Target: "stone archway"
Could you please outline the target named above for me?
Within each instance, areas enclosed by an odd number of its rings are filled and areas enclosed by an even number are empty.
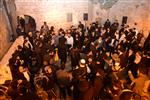
[[[36,31],[36,23],[34,18],[29,15],[21,15],[17,17],[18,23],[19,26],[20,24],[25,33],[27,33],[31,31],[31,32]]]

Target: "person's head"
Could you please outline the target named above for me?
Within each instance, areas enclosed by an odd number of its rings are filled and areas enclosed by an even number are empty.
[[[141,74],[148,75],[149,71],[150,71],[148,67],[149,65],[149,60],[145,59],[147,58],[142,58],[139,64],[138,72],[139,76]]]
[[[145,75],[145,71],[144,71],[140,69],[137,70],[138,77],[144,75]]]
[[[23,95],[27,93],[28,91],[27,87],[24,85],[20,85],[18,88],[18,90],[19,94]]]
[[[95,34],[94,30],[92,33],[92,36],[96,35]]]
[[[22,51],[22,46],[20,45],[17,46],[18,51]]]
[[[71,32],[70,28],[67,32],[69,35]]]
[[[93,61],[92,57],[89,57],[88,60],[89,64],[90,63]]]
[[[25,40],[26,42],[30,40],[29,39],[28,37],[25,37]]]
[[[133,54],[133,50],[131,49],[129,49],[129,56]]]
[[[98,39],[98,43],[101,43],[102,41],[102,37],[99,37]]]
[[[40,34],[42,35],[39,35],[40,40],[44,40],[44,35]]]
[[[105,20],[108,21],[109,21],[109,19]]]
[[[70,39],[71,35],[71,34],[69,33],[67,34]]]
[[[115,23],[118,23],[118,20],[116,18]]]
[[[110,30],[110,28],[107,28],[107,32],[111,31]]]
[[[55,52],[58,52],[58,48],[55,48]]]
[[[32,32],[29,32],[28,34],[31,38],[33,34],[32,33]]]
[[[85,59],[81,59],[79,63],[80,67],[85,67],[86,63],[86,60]]]
[[[45,25],[48,23],[44,22],[44,26]]]
[[[20,56],[18,56],[17,55],[16,60],[20,60]]]
[[[95,31],[98,32],[98,28],[96,28]]]
[[[44,66],[48,65],[48,61],[47,60],[43,60],[43,64]]]
[[[44,69],[46,73],[51,74],[52,72],[52,68],[50,66],[46,66]]]
[[[141,96],[135,93],[130,90],[122,90],[124,91],[120,94],[119,99],[120,100],[141,100]]]
[[[23,66],[19,66],[19,72],[22,73],[24,72],[24,67]]]
[[[132,96],[132,92],[128,91],[130,92],[124,92],[119,96],[119,100],[131,100]]]
[[[55,27],[53,26],[51,26],[50,29],[52,31],[54,31]]]
[[[137,25],[137,22],[135,22],[134,25]]]

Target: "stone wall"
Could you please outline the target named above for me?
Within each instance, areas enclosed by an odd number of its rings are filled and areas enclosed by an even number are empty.
[[[150,29],[150,13],[149,15],[150,9],[150,0],[16,0],[17,12],[18,15],[29,15],[33,17],[37,22],[37,27],[39,30],[44,21],[46,21],[50,27],[52,24],[58,28],[60,27],[64,28],[68,28],[68,27],[73,24],[76,25],[80,20],[83,21],[83,13],[87,13],[89,14],[89,18],[88,23],[89,23],[96,20],[94,19],[100,20],[103,24],[108,17],[113,23],[114,19],[117,19],[120,23],[121,24],[123,15],[124,16],[128,16],[128,23],[131,27],[135,27],[134,26],[135,21],[138,25],[136,27],[140,30],[144,30],[145,34],[143,35],[147,36],[148,32]],[[72,22],[67,22],[67,13],[72,13]]]
[[[53,25],[58,28],[63,27],[61,28],[66,28],[70,27],[70,25],[74,24],[75,26],[78,22],[79,21],[83,21],[83,13],[88,13],[89,11],[88,4],[89,6],[88,0],[16,0],[17,12],[18,15],[29,15],[35,18],[37,25],[37,29],[41,29],[40,28],[44,21],[46,21],[50,27],[51,26]],[[68,13],[72,13],[72,21],[70,22],[67,21],[67,15]]]
[[[122,22],[122,16],[126,16],[128,17],[128,21],[127,21],[129,26],[131,27],[135,27],[134,24],[136,21],[137,25],[136,27],[140,30],[144,30],[144,33],[145,37],[147,36],[150,30],[150,0],[99,0],[99,1],[97,0],[90,0],[92,1],[96,1],[92,4],[94,5],[93,12],[93,19],[94,21],[97,17],[101,17],[102,19],[102,23],[104,23],[108,17],[113,23],[114,19],[117,19],[121,24]],[[114,3],[112,3],[112,1],[117,1]],[[102,2],[98,2],[100,1],[104,1]]]
[[[11,41],[13,40],[12,36],[15,35],[13,36],[17,35],[15,33],[16,22],[15,24],[16,21],[14,20],[16,19],[15,12],[15,5],[14,0],[5,0],[6,6],[4,6],[4,4],[3,0],[0,0],[0,59],[2,58],[5,53],[6,53],[9,48],[11,44],[10,40]]]

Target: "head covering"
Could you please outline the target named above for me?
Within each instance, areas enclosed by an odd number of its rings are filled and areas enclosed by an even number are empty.
[[[112,59],[116,61],[114,62],[120,62],[120,60],[119,55],[115,53],[115,54],[112,55]]]
[[[48,70],[50,67],[51,66],[47,66],[43,69],[46,71],[48,71]]]
[[[81,59],[80,62],[80,67],[85,67],[86,62],[85,59]]]

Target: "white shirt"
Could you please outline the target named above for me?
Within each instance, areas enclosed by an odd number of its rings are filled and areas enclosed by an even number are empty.
[[[23,72],[24,77],[25,77],[28,82],[30,81],[30,77],[27,71]]]
[[[67,40],[67,44],[71,45],[73,48],[73,41],[74,43],[73,38],[72,36],[68,36],[66,38]]]
[[[124,43],[125,39],[125,36],[126,38],[125,34],[122,34],[119,40],[119,44],[122,40]]]

